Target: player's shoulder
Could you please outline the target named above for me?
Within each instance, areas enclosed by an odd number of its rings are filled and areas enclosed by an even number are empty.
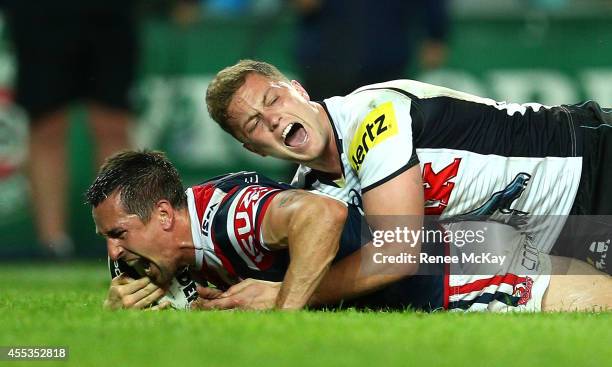
[[[280,183],[258,173],[242,171],[223,175],[215,177],[187,189],[188,202],[190,209],[208,228],[212,222],[218,221],[225,222],[233,217],[233,213],[251,205],[258,207],[260,202],[268,202],[272,194],[293,188],[287,184]]]
[[[413,83],[423,84],[419,82],[408,80],[398,80],[388,82],[369,85],[362,87],[347,95],[342,97],[333,97],[325,100],[325,104],[336,128],[342,137],[347,138],[353,135],[364,121],[377,118],[381,115],[388,112],[399,113],[409,113],[411,104],[418,97],[411,92],[415,89]]]
[[[374,102],[373,105],[384,103],[389,101],[399,103],[403,103],[412,102],[420,99],[438,95],[451,94],[453,91],[447,88],[414,80],[406,79],[400,79],[363,86],[350,93],[347,97],[355,100],[364,100]]]
[[[261,216],[276,194],[284,190],[293,189],[290,185],[278,182],[258,173],[243,171],[215,177],[199,185],[191,188],[199,217],[207,219],[209,210],[212,222],[222,223],[220,228],[225,228],[225,223],[233,223],[242,218],[257,218]]]
[[[273,180],[264,175],[254,172],[240,171],[242,172],[230,173],[226,174],[209,179],[195,186],[198,187],[207,186],[215,189],[219,189],[225,192],[229,192],[238,188],[244,188],[250,186],[260,186],[279,189],[291,189],[292,187],[287,184]]]
[[[406,79],[400,79],[363,86],[352,92],[349,96],[356,96],[365,94],[390,98],[401,96],[413,99],[420,98],[420,96],[424,94],[423,91],[430,90],[436,86],[414,80]]]
[[[473,102],[491,105],[497,101],[446,87],[409,79],[402,79],[364,86],[352,92],[349,96],[356,96],[361,94],[369,96],[373,96],[377,95],[381,98],[386,98],[392,100],[397,100],[401,101],[407,99],[413,102],[423,100],[434,99],[440,97]]]
[[[379,182],[418,162],[414,149],[412,128],[415,118],[422,119],[413,107],[413,103],[420,98],[410,92],[420,88],[425,88],[424,83],[408,80],[398,80],[363,87],[340,99],[330,99],[331,106],[330,113],[332,120],[339,119],[333,122],[342,140],[342,147],[352,171],[359,176],[362,189]]]

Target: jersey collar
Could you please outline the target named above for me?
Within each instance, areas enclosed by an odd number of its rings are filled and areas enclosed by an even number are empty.
[[[321,104],[330,122],[331,127],[333,132],[337,151],[340,162],[342,162],[343,149],[342,138],[341,140],[337,127],[336,129],[336,124],[331,115],[328,109],[327,105],[324,101],[322,102],[315,102]],[[313,170],[313,172],[318,172],[317,176],[321,176],[324,180],[327,175],[329,181],[330,175],[319,171]],[[341,163],[340,165],[342,173],[342,177],[339,179],[344,180],[345,174],[343,163]]]
[[[191,225],[191,232],[193,244],[195,248],[195,255],[196,269],[201,269],[203,265],[204,249],[200,233],[200,229],[201,225],[198,219],[198,215],[196,207],[195,202],[193,191],[190,187],[186,191],[187,197],[188,209]]]

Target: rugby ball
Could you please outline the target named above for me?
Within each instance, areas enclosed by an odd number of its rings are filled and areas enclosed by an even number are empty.
[[[156,304],[160,304],[166,301],[169,301],[173,309],[182,310],[189,310],[192,302],[197,299],[198,296],[196,288],[196,282],[191,279],[188,269],[186,268],[178,272],[176,276],[173,279],[166,293]],[[125,274],[134,279],[138,279],[142,277],[137,270],[132,267],[122,260],[115,261],[108,258],[108,263],[111,279],[125,273]]]

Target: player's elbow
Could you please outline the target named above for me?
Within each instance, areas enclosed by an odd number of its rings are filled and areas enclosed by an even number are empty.
[[[340,234],[346,221],[348,214],[348,209],[344,204],[336,200],[325,197],[315,197],[312,202],[311,213],[317,217],[328,226],[338,230],[337,234],[340,236]]]
[[[307,201],[307,203],[300,212],[300,218],[295,222],[300,226],[310,228],[325,240],[320,242],[320,246],[333,247],[334,256],[337,251],[342,231],[346,221],[348,213],[347,207],[342,203],[336,200],[321,196],[314,196]]]
[[[319,204],[315,214],[320,217],[322,221],[324,221],[326,230],[330,232],[329,235],[333,240],[328,242],[332,249],[330,253],[334,258],[338,250],[341,236],[347,219],[348,213],[347,207],[342,203],[336,200],[321,197],[318,201]]]

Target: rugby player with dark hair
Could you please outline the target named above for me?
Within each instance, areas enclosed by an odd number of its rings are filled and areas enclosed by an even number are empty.
[[[306,90],[296,80],[290,80],[272,65],[261,61],[243,60],[220,71],[207,88],[206,100],[210,116],[249,150],[263,156],[271,156],[300,164],[292,186],[313,189],[362,207],[373,230],[385,230],[390,226],[382,221],[371,220],[382,216],[409,216],[438,215],[445,219],[479,218],[493,221],[523,223],[523,230],[530,230],[540,251],[587,260],[598,269],[610,273],[609,248],[610,224],[585,216],[612,214],[612,150],[612,112],[591,101],[575,105],[544,106],[536,103],[522,104],[499,102],[446,88],[410,80],[399,80],[364,86],[345,96],[335,96],[318,103],[311,100]],[[374,277],[370,274],[361,274],[346,292],[355,294],[416,273],[419,266],[413,265],[386,277]],[[329,274],[333,277],[361,265],[362,256],[357,253],[338,264]],[[572,237],[577,229],[585,229],[581,245],[571,247],[558,238]],[[560,236],[565,218],[570,215],[584,215],[564,228],[566,236]],[[414,231],[422,226],[416,219],[412,225]],[[418,255],[420,246],[415,246],[411,254]]]
[[[606,309],[612,305],[612,279],[580,262],[537,254],[540,271],[532,274],[502,272],[486,275],[457,275],[448,273],[405,278],[379,289],[373,287],[359,296],[344,293],[360,271],[353,268],[339,279],[327,277],[329,265],[358,250],[361,245],[360,215],[357,208],[321,194],[294,189],[254,173],[245,172],[221,176],[184,190],[178,172],[162,153],[127,151],[109,158],[86,193],[98,233],[105,237],[110,258],[138,271],[140,279],[121,274],[113,278],[105,304],[107,308],[146,308],[162,298],[178,274],[185,272],[198,283],[199,298],[193,308],[299,309],[308,305],[338,306],[346,299],[350,305],[378,308],[411,308],[429,311],[437,309],[506,311],[577,310]],[[559,265],[581,267],[582,277],[551,275]],[[523,241],[521,235],[507,241]],[[168,302],[154,307],[165,308]],[[210,283],[217,288],[204,287]]]

